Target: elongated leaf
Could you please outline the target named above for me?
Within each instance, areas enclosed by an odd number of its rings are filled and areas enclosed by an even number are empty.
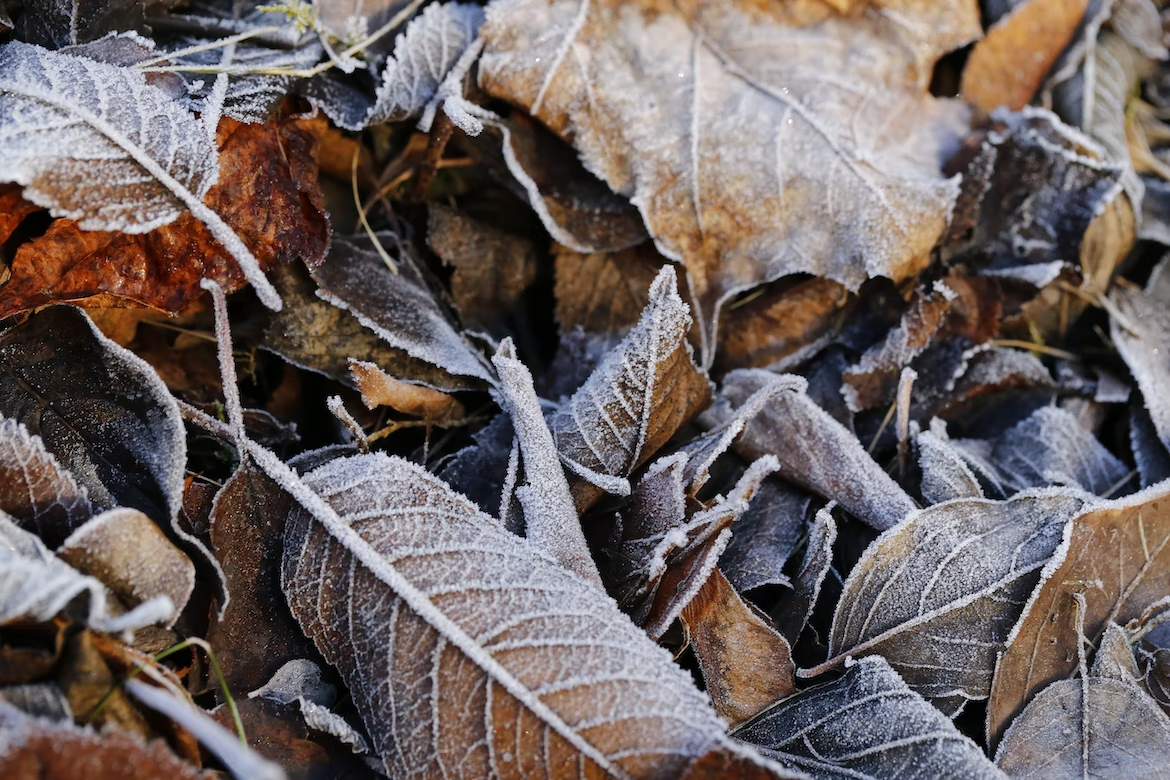
[[[334,461],[308,474],[303,481],[329,504],[310,501],[315,516],[331,523],[328,529],[306,511],[295,511],[287,521],[283,581],[293,613],[330,662],[338,667],[391,776],[524,776],[534,773],[629,777],[678,777],[700,757],[725,744],[720,721],[684,674],[601,593],[548,559],[526,541],[507,532],[431,474],[403,460],[374,454]],[[262,455],[260,464],[277,469]]]
[[[24,197],[50,209],[54,215],[77,219],[82,229],[144,233],[170,222],[189,209],[233,256],[268,307],[280,308],[279,298],[260,272],[258,261],[228,225],[201,201],[218,177],[217,150],[200,122],[166,93],[147,84],[144,74],[135,71],[14,41],[0,48],[0,178],[24,185]]]
[[[881,657],[869,657],[853,663],[839,680],[800,692],[770,708],[736,730],[735,737],[760,747],[762,752],[791,767],[828,780],[870,780],[953,777],[994,779],[1003,777],[974,742],[959,732],[951,722],[910,688]]]
[[[966,700],[987,698],[996,657],[1040,577],[1040,571],[1060,545],[1066,525],[1086,506],[1087,495],[1050,490],[1022,494],[1006,502],[972,499],[952,501],[912,513],[905,521],[876,539],[850,573],[833,620],[829,651],[838,664],[844,656],[883,655],[915,691],[954,712]]]
[[[1147,606],[1170,593],[1170,490],[1165,484],[1093,509],[1075,519],[1063,545],[1044,570],[1041,585],[1032,596],[1018,624],[1012,629],[1007,648],[997,665],[988,708],[988,740],[994,745],[1014,716],[1048,683],[1068,677],[1076,668],[1079,636],[1077,609],[1073,594],[1084,594],[1085,608],[1081,618],[1086,639],[1095,645],[1110,622],[1125,623],[1140,616]]]
[[[562,459],[569,470],[576,509],[582,512],[602,495],[603,489],[593,482],[611,483],[624,480],[706,404],[710,394],[709,381],[694,363],[686,334],[692,322],[688,308],[679,297],[674,270],[664,266],[653,283],[648,304],[637,326],[601,362],[582,387],[547,419]],[[592,474],[607,476],[617,480],[597,480]]]
[[[25,426],[0,414],[0,510],[7,513],[26,530],[35,531],[50,548],[56,548],[69,534],[91,516],[93,511],[86,491],[46,448],[40,437],[29,434]]]
[[[1111,318],[1110,336],[1128,366],[1140,389],[1155,431],[1164,446],[1170,448],[1170,403],[1164,390],[1170,379],[1170,261],[1164,260],[1153,271],[1144,291],[1118,287],[1111,292],[1110,297],[1116,307]]]

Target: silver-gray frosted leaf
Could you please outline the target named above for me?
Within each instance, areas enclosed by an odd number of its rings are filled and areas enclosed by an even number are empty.
[[[402,120],[420,115],[435,96],[440,85],[475,37],[484,17],[483,9],[476,4],[449,2],[428,5],[407,27],[405,32],[397,38],[393,56],[386,64],[366,123],[370,125]]]
[[[139,29],[144,23],[143,4],[132,0],[25,0],[20,21],[20,39],[54,49],[95,40],[112,32]]]
[[[29,433],[23,424],[0,414],[0,510],[8,514],[22,527],[37,534],[53,550],[76,528],[85,522],[93,513],[87,492],[46,448],[40,437]]]
[[[0,179],[21,184],[25,198],[49,209],[54,216],[74,218],[82,229],[145,233],[175,220],[185,211],[191,211],[235,259],[268,308],[279,309],[280,299],[262,274],[258,262],[236,233],[202,200],[219,175],[217,146],[198,119],[167,93],[148,84],[142,72],[15,41],[0,47]]]
[[[397,273],[392,272],[383,262],[366,236],[348,238],[336,238],[325,263],[312,272],[313,278],[320,286],[316,296],[339,308],[350,312],[365,326],[392,346],[455,375],[473,377],[494,385],[495,378],[488,364],[463,336],[439,303],[423,275],[408,257],[399,258]],[[393,237],[382,233],[383,244],[393,246]]]
[[[735,522],[731,539],[719,560],[719,566],[737,591],[741,592],[767,585],[789,585],[789,579],[783,572],[786,561],[806,531],[811,498],[809,494],[778,479],[770,478],[764,482],[752,498],[746,511]]]
[[[1170,720],[1154,700],[1145,694],[1136,684],[1103,677],[1090,677],[1086,679],[1060,680],[1043,689],[1009,727],[996,753],[996,765],[1012,778],[1162,778],[1170,764]]]
[[[598,5],[569,0],[511,0],[490,4],[482,34],[486,44],[478,79],[488,93],[519,106],[577,147],[587,167],[637,206],[663,254],[685,264],[699,299],[705,337],[704,364],[711,356],[718,306],[733,293],[791,273],[826,276],[852,287],[877,274],[902,279],[917,272],[947,222],[959,184],[942,176],[938,167],[967,127],[967,110],[959,104],[931,99],[926,90],[934,60],[980,35],[977,4],[963,0],[925,5],[899,4],[896,11],[870,6],[840,17],[819,7],[815,16],[801,14],[812,7],[712,1],[673,7],[645,1]]]
[[[23,617],[38,621],[47,621],[71,606],[73,618],[94,629],[113,633],[137,629],[168,619],[173,611],[172,603],[165,597],[150,600],[127,612],[115,601],[111,601],[108,591],[97,579],[83,575],[53,555],[36,536],[20,528],[7,516],[0,511],[0,625]]]
[[[450,777],[526,776],[537,773],[649,778],[681,776],[701,756],[726,744],[720,720],[684,673],[599,591],[557,565],[525,540],[509,533],[434,476],[414,464],[378,453],[331,461],[302,478],[329,506],[310,500],[313,515],[298,509],[288,519],[282,578],[291,609],[330,662],[338,666],[388,772],[395,777]]]
[[[1170,385],[1170,258],[1161,261],[1152,272],[1144,291],[1118,286],[1110,293],[1110,299],[1116,307],[1110,319],[1110,336],[1137,383],[1154,428],[1164,447],[1170,447],[1170,398],[1165,391]]]
[[[771,396],[763,410],[749,422],[742,436],[732,448],[750,461],[767,454],[775,455],[781,463],[780,477],[834,501],[866,523],[880,530],[891,528],[917,507],[915,503],[867,453],[855,436],[803,393],[788,392]],[[718,400],[700,419],[703,424],[713,426],[729,418],[748,398],[770,383],[785,381],[783,377],[761,369],[739,369],[726,374]]]
[[[1023,489],[1058,484],[1071,485],[1098,495],[1105,495],[1116,489],[1119,483],[1129,472],[1129,468],[1111,453],[1067,411],[1059,407],[1045,406],[991,441],[955,439],[952,444],[976,471],[987,480],[994,496],[1005,497]]]
[[[637,325],[615,348],[608,352],[583,385],[547,419],[561,457],[569,471],[574,500],[579,511],[583,511],[601,496],[603,488],[626,478],[662,446],[684,424],[706,405],[710,396],[709,380],[695,364],[686,336],[692,322],[689,309],[679,296],[674,269],[664,266],[651,286],[649,301]]]
[[[921,475],[920,491],[923,499],[930,505],[958,498],[981,498],[985,497],[980,483],[967,464],[958,448],[947,435],[945,422],[934,417],[929,430],[921,431],[915,438]]]
[[[817,669],[828,668],[847,656],[881,654],[917,693],[951,708],[960,706],[963,699],[980,700],[989,695],[996,658],[1039,580],[1041,570],[1061,544],[1066,525],[1085,508],[1089,495],[1068,490],[1049,489],[1024,493],[1004,502],[981,499],[954,500],[918,511],[874,541],[849,574],[833,620],[829,643],[830,662]]]
[[[896,672],[880,657],[868,657],[851,664],[841,679],[799,692],[768,709],[735,731],[734,737],[757,746],[764,753],[786,765],[826,780],[926,780],[930,778],[959,777],[991,780],[1004,778],[974,742],[960,732],[946,717],[906,685]]]
[[[837,525],[831,514],[836,504],[831,503],[817,511],[809,529],[805,551],[800,567],[791,583],[792,593],[783,595],[772,612],[777,628],[793,646],[797,643],[816,606],[825,580],[832,566],[833,548],[837,538]]]

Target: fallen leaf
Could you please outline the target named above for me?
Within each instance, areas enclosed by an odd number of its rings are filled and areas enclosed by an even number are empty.
[[[556,250],[555,314],[564,334],[578,326],[590,333],[623,336],[636,325],[649,301],[649,290],[662,267],[670,262],[661,256],[649,242],[615,252],[599,252],[586,254],[563,248]]]
[[[806,493],[774,478],[766,479],[751,500],[747,509],[735,522],[731,540],[719,559],[719,566],[736,590],[741,593],[766,585],[789,585],[788,577],[783,574],[783,566],[806,530],[808,512],[812,498]]]
[[[624,479],[651,456],[684,424],[694,417],[710,398],[709,381],[694,363],[686,335],[691,323],[690,311],[678,295],[674,271],[664,267],[652,284],[648,303],[637,326],[602,361],[582,387],[548,416],[548,424],[567,469],[577,511],[582,512],[602,496],[605,488],[594,483],[613,484],[604,477]]]
[[[1007,646],[997,665],[988,708],[988,742],[994,745],[1017,713],[1047,684],[1067,677],[1076,669],[1078,639],[1075,594],[1083,594],[1086,606],[1082,617],[1085,639],[1095,644],[1110,622],[1124,623],[1139,616],[1149,604],[1170,593],[1170,505],[1163,490],[1153,488],[1123,499],[1092,508],[1076,517],[1061,546],[1042,572],[1041,582],[1009,636]]]
[[[103,0],[96,2],[89,0],[29,0],[24,4],[24,12],[21,18],[21,39],[55,49],[99,39],[111,32],[139,28],[144,22],[142,8],[132,0]]]
[[[897,672],[878,655],[851,662],[841,679],[802,691],[778,703],[735,731],[734,736],[759,747],[762,753],[794,769],[816,777],[867,780],[892,780],[908,776],[999,779],[1003,777],[974,742],[959,732],[949,720],[903,682]]]
[[[0,84],[0,109],[4,116],[4,178],[24,186],[23,197],[50,209],[52,214],[78,220],[80,230],[114,230],[138,235],[175,221],[185,212],[212,237],[215,251],[226,251],[269,308],[279,308],[280,302],[245,243],[205,200],[220,171],[217,152],[201,123],[166,93],[148,84],[141,72],[13,41],[0,48],[0,68],[7,76]],[[56,147],[47,154],[45,143]],[[249,202],[236,207],[254,208]]]
[[[1166,308],[1170,300],[1170,261],[1163,260],[1153,271],[1144,290],[1118,286],[1109,295],[1114,307],[1110,319],[1110,336],[1138,385],[1154,428],[1163,445],[1170,448],[1170,406],[1163,391],[1170,379],[1170,311]]]
[[[1067,524],[1084,510],[1087,498],[1067,492],[1049,490],[1021,494],[1006,502],[972,499],[954,501],[914,512],[871,544],[850,573],[834,617],[829,644],[830,661],[803,676],[838,665],[848,656],[883,655],[909,686],[948,713],[956,713],[967,701],[988,698],[997,653],[1004,647],[1030,593],[1040,580],[1041,570],[1058,550]]]
[[[1122,681],[1135,681],[1141,676],[1126,630],[1117,624],[1111,622],[1104,628],[1091,670],[1092,677],[1106,677]]]
[[[452,396],[426,386],[402,381],[386,373],[375,364],[350,358],[349,363],[350,373],[366,407],[372,409],[382,406],[387,406],[407,415],[418,417],[440,424],[463,420],[467,414],[462,404]]]
[[[506,324],[510,312],[519,304],[522,294],[536,280],[538,269],[537,249],[531,241],[472,218],[452,209],[439,205],[429,207],[427,243],[446,265],[454,268],[451,280],[451,291],[461,318],[467,327],[484,329],[494,334],[508,333]]]
[[[936,418],[931,423],[929,430],[922,431],[915,437],[921,473],[920,491],[924,500],[930,505],[956,499],[985,497],[982,487],[958,447],[952,442],[947,434],[945,422]]]
[[[679,777],[700,756],[724,742],[721,723],[686,677],[603,594],[551,562],[527,542],[507,532],[432,475],[405,461],[374,454],[336,461],[306,475],[307,486],[328,496],[328,507],[318,498],[311,514],[298,510],[289,517],[282,579],[293,612],[330,662],[338,666],[389,774],[437,776],[448,765],[474,777],[504,771],[522,774],[534,771],[626,774],[632,777]],[[418,656],[419,642],[431,649]]]
[[[85,780],[96,777],[115,777],[127,780],[152,780],[163,777],[179,780],[202,780],[206,775],[174,755],[163,742],[157,740],[148,743],[128,733],[113,731],[99,734],[90,729],[30,717],[6,702],[0,702],[0,728],[7,736],[0,753],[0,772],[6,777],[19,778],[34,777],[56,780]]]
[[[793,676],[794,670],[789,643],[742,599],[719,570],[715,569],[698,593],[682,610],[680,616],[689,629],[690,644],[698,660],[708,693],[719,715],[727,720],[732,728],[749,719],[773,703],[796,692]]]
[[[87,221],[57,220],[43,235],[20,246],[12,263],[13,278],[2,289],[1,317],[62,301],[74,301],[93,306],[144,306],[175,313],[194,306],[204,294],[199,285],[202,278],[214,279],[229,292],[241,288],[246,280],[214,235],[193,214],[176,215],[173,220],[122,232],[106,232],[90,228],[120,229],[116,223],[91,224]],[[253,253],[260,268],[269,269],[302,259],[312,266],[322,262],[330,241],[329,223],[317,177],[315,138],[298,120],[279,120],[260,125],[246,125],[224,118],[217,131],[218,180],[207,190],[202,202]]]
[[[1029,103],[1054,63],[1073,37],[1088,5],[1088,0],[1028,0],[1019,4],[992,25],[983,39],[976,43],[963,70],[961,93],[963,99],[980,109],[988,112],[1001,105],[1017,111]]]
[[[831,504],[817,511],[808,533],[804,557],[792,583],[792,593],[783,595],[772,612],[777,629],[788,641],[791,646],[796,644],[809,621],[817,604],[824,581],[832,566],[833,548],[837,538],[837,526],[831,514],[833,508]]]
[[[965,129],[966,111],[960,104],[937,101],[925,94],[931,68],[940,55],[980,36],[975,4],[960,2],[898,9],[899,24],[891,26],[875,7],[803,27],[787,26],[788,12],[740,3],[701,3],[678,10],[645,3],[593,6],[565,0],[495,3],[481,32],[486,44],[478,79],[487,92],[521,107],[579,148],[587,167],[636,204],[663,254],[684,262],[695,287],[709,353],[721,302],[737,292],[794,272],[825,276],[854,289],[873,274],[902,279],[919,272],[932,245],[944,228],[958,188],[939,173],[939,161]],[[882,129],[859,138],[858,127]],[[765,141],[745,143],[754,134]]]
[[[72,721],[72,716],[68,702],[57,685],[52,681],[40,683],[0,686],[0,699],[31,716],[54,722]]]
[[[6,513],[24,529],[35,532],[50,548],[57,548],[71,532],[80,526],[94,513],[86,491],[46,448],[40,436],[30,435],[24,425],[0,415],[0,510]]]
[[[737,453],[750,461],[769,453],[775,455],[782,465],[779,476],[840,504],[863,521],[880,530],[894,526],[916,507],[913,501],[865,451],[855,436],[802,393],[782,393],[772,397],[762,412],[749,423],[742,437],[733,447]],[[701,417],[705,424],[717,423],[725,419],[752,394],[771,383],[782,381],[783,377],[760,369],[739,369],[726,375],[716,404]]]
[[[194,565],[186,555],[171,543],[151,519],[135,509],[118,508],[104,512],[90,519],[71,533],[57,550],[58,557],[82,573],[93,576],[100,581],[128,608],[133,608],[157,597],[167,597],[173,606],[173,611],[163,627],[170,628],[186,605],[195,586],[196,574]]]
[[[60,660],[70,622],[67,618],[59,617],[49,621],[19,618],[8,620],[3,627],[4,639],[0,646],[0,690],[25,684],[47,677]]]
[[[455,490],[471,499],[483,511],[490,516],[515,518],[515,524],[506,523],[506,527],[520,535],[522,514],[505,511],[506,507],[501,507],[503,487],[508,475],[509,459],[515,435],[510,418],[506,413],[502,413],[473,435],[473,443],[456,453],[439,471],[439,476]]]
[[[41,210],[44,208],[21,197],[22,189],[18,184],[0,184],[0,242],[6,242],[27,216]]]

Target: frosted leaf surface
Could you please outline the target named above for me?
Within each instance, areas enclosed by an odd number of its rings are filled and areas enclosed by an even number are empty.
[[[0,512],[0,625],[23,617],[46,622],[76,602],[78,611],[73,616],[93,629],[113,633],[141,628],[169,618],[173,610],[172,603],[164,597],[147,602],[124,614],[111,614],[108,591],[97,579],[83,575],[56,557],[33,535],[15,525],[9,517]]]
[[[145,515],[134,509],[117,508],[96,516],[74,531],[62,544],[57,553],[60,558],[81,572],[96,577],[128,607],[134,607],[153,598],[164,596],[174,605],[174,610],[164,627],[170,627],[185,607],[195,586],[196,570],[190,559],[166,538],[159,527]]]
[[[962,453],[947,435],[945,423],[936,418],[931,421],[930,429],[919,433],[915,438],[918,454],[919,465],[922,473],[920,490],[923,499],[930,505],[958,498],[983,498],[984,494],[980,483],[965,461]]]
[[[1017,624],[1013,627],[1007,647],[997,665],[988,708],[988,736],[993,743],[1032,696],[1048,683],[1068,677],[1076,670],[1078,639],[1076,594],[1082,594],[1086,604],[1081,617],[1085,639],[1095,645],[1110,622],[1124,624],[1141,616],[1150,604],[1170,594],[1170,491],[1165,483],[1122,499],[1094,505],[1074,520],[1060,549],[1043,571],[1040,585],[1033,593]]]
[[[82,229],[142,234],[169,223],[189,209],[236,260],[268,308],[280,309],[280,299],[265,279],[254,256],[230,227],[201,201],[219,176],[217,146],[197,118],[163,91],[149,85],[141,72],[81,57],[52,52],[17,41],[0,47],[0,178],[21,184],[25,198],[49,209],[54,216],[74,218]]]
[[[999,496],[1007,496],[1022,489],[1059,484],[1075,486],[1098,495],[1103,495],[1116,488],[1118,482],[1128,474],[1129,468],[1111,453],[1067,411],[1058,407],[1046,405],[1015,426],[989,442],[957,440],[952,444],[974,468],[990,482],[991,486]]]
[[[955,728],[951,721],[910,688],[882,657],[868,657],[851,664],[841,679],[800,692],[768,709],[734,732],[736,738],[758,746],[762,752],[788,766],[828,780],[925,780],[929,778],[956,777],[1002,780],[1003,774],[994,767],[977,745]]]
[[[792,582],[792,593],[784,596],[774,611],[777,628],[788,640],[791,645],[796,643],[812,615],[826,577],[832,566],[833,548],[837,538],[837,525],[831,514],[835,504],[830,504],[816,513],[808,533],[806,549],[801,565]]]
[[[1170,761],[1170,718],[1136,684],[1102,677],[1091,677],[1083,680],[1061,680],[1045,688],[1011,725],[995,755],[996,765],[1012,778],[1057,777],[1100,777],[1155,778],[1163,776]]]
[[[1130,402],[1129,417],[1129,437],[1131,452],[1141,478],[1141,487],[1148,487],[1170,476],[1170,454],[1154,426],[1149,412],[1146,408],[1140,395],[1135,392],[1135,398]]]
[[[391,776],[439,777],[451,771],[470,777],[570,771],[584,776],[677,777],[702,754],[726,744],[721,723],[686,675],[603,594],[556,564],[527,541],[505,531],[433,475],[401,459],[374,454],[332,461],[303,478],[328,506],[309,501],[315,515],[297,509],[288,519],[283,578],[291,609],[330,663],[337,666]]]
[[[695,365],[686,336],[692,322],[688,308],[678,295],[674,270],[665,266],[652,284],[649,301],[637,326],[605,357],[578,391],[547,418],[561,457],[567,467],[576,508],[582,512],[600,497],[602,489],[590,481],[589,472],[625,479],[707,403],[710,393],[708,378]]]
[[[1154,428],[1163,445],[1170,448],[1170,400],[1165,389],[1170,386],[1170,261],[1164,260],[1154,270],[1144,291],[1117,286],[1110,294],[1110,300],[1116,305],[1116,315],[1110,317],[1110,335],[1119,353],[1125,361],[1139,387]]]
[[[776,455],[781,465],[779,476],[840,504],[863,521],[880,530],[892,527],[916,507],[913,501],[866,452],[856,437],[802,392],[773,394],[763,410],[751,420],[734,448],[737,453],[750,460],[769,454]],[[727,419],[753,394],[770,383],[784,381],[783,377],[761,369],[741,369],[726,374],[720,395],[715,405],[702,416],[703,424],[714,425]]]
[[[719,567],[738,591],[742,592],[766,585],[790,585],[788,578],[783,572],[784,564],[806,531],[811,497],[803,491],[775,478],[770,478],[764,482],[741,517],[735,521],[731,540],[719,560]]]
[[[637,206],[663,254],[685,263],[698,295],[707,343],[712,346],[718,305],[736,292],[785,275],[802,272],[832,278],[854,289],[871,275],[902,279],[916,273],[946,225],[959,184],[942,176],[938,167],[966,129],[967,108],[929,97],[926,88],[937,57],[981,35],[976,4],[965,1],[866,9],[853,16],[800,18],[800,10],[739,2],[702,2],[678,9],[645,2],[605,4],[567,0],[511,0],[491,4],[481,33],[487,45],[478,76],[484,90],[521,107],[577,147],[587,167]]]
[[[115,30],[134,29],[143,24],[143,5],[133,0],[26,0],[23,4],[23,13],[20,18],[21,28],[19,38],[54,49],[65,46],[79,44],[97,39]]]
[[[352,752],[356,754],[365,754],[369,752],[369,748],[364,737],[351,725],[344,718],[321,705],[301,697],[298,701],[299,708],[307,726],[313,729],[329,734],[351,748]]]
[[[974,499],[956,500],[918,511],[874,541],[850,573],[833,619],[829,645],[829,657],[839,660],[846,655],[882,655],[916,692],[932,700],[987,698],[994,665],[1028,597],[1040,579],[1041,570],[1061,545],[1066,525],[1085,507],[1088,495],[1050,490],[1023,494],[1004,502]]]
[[[367,328],[374,332],[390,345],[456,375],[474,377],[494,385],[495,380],[490,368],[456,328],[429,288],[424,277],[408,257],[399,258],[397,274],[388,269],[367,238],[335,239],[328,260],[312,273],[319,286],[318,297],[352,314]],[[384,233],[381,238],[385,245],[393,246],[393,238]]]
[[[282,665],[264,685],[248,693],[248,698],[262,697],[285,704],[300,698],[325,706],[332,704],[336,699],[336,687],[322,681],[320,667],[315,663],[306,659],[294,659]]]
[[[0,510],[7,513],[26,530],[34,531],[51,548],[56,548],[72,530],[86,521],[93,513],[86,491],[45,447],[41,437],[29,434],[25,426],[0,414]]]

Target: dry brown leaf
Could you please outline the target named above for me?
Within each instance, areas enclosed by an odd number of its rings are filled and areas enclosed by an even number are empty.
[[[1016,111],[1029,103],[1053,64],[1072,38],[1088,6],[1088,0],[1029,0],[1016,6],[989,29],[985,37],[976,43],[964,67],[960,95],[968,102],[985,112],[1004,105]]]
[[[117,508],[97,515],[72,532],[57,551],[57,556],[82,573],[93,576],[105,585],[129,609],[155,597],[164,596],[170,599],[174,610],[164,627],[171,627],[187,603],[195,586],[196,574],[194,563],[167,538],[156,523],[135,509]]]
[[[1067,677],[1077,668],[1077,608],[1072,594],[1083,594],[1087,606],[1083,616],[1085,636],[1094,645],[1110,622],[1123,623],[1140,616],[1147,606],[1170,593],[1170,502],[1165,488],[1154,488],[1089,510],[1074,520],[1067,540],[1042,573],[1043,580],[1008,639],[1007,647],[997,665],[988,708],[988,742],[994,746],[1010,722],[1040,690],[1050,683]]]
[[[670,261],[660,255],[649,242],[616,252],[583,254],[566,248],[558,248],[556,252],[555,313],[564,333],[579,325],[587,332],[621,336],[636,324],[648,302],[648,291],[660,269]]]
[[[57,548],[71,532],[83,524],[93,513],[87,492],[46,448],[40,437],[29,434],[25,426],[0,414],[0,510],[11,516],[21,527],[36,533],[51,550]]]
[[[482,33],[486,46],[478,77],[487,92],[520,106],[577,147],[587,167],[636,204],[663,254],[685,263],[704,324],[705,363],[710,360],[719,305],[734,293],[794,272],[825,276],[854,289],[872,275],[903,279],[920,271],[947,222],[958,184],[943,178],[938,167],[966,129],[967,108],[928,97],[927,86],[937,57],[980,36],[977,6],[965,0],[928,4],[900,2],[842,17],[826,12],[820,24],[793,28],[787,7],[705,0],[674,7],[654,3],[584,4],[570,0],[532,0],[491,5]]]
[[[742,599],[720,571],[715,569],[701,589],[682,611],[680,616],[689,629],[690,643],[696,655],[710,696],[717,712],[733,727],[749,719],[775,702],[796,692],[790,644]]]
[[[407,415],[419,417],[436,424],[461,420],[467,415],[463,406],[455,397],[423,385],[415,384],[396,379],[372,363],[349,358],[350,373],[366,407],[372,409],[382,406],[387,406]]]
[[[44,209],[36,204],[25,200],[21,197],[22,187],[16,184],[4,183],[0,185],[0,243],[7,241],[26,216]]]
[[[187,212],[169,224],[142,235],[81,230],[73,220],[57,219],[44,234],[18,248],[12,263],[12,278],[0,291],[0,318],[62,300],[94,306],[144,306],[174,313],[194,305],[204,294],[199,285],[201,278],[212,278],[230,292],[246,284],[236,263],[198,218]],[[299,258],[313,265],[322,261],[330,241],[329,224],[317,178],[315,138],[294,119],[260,125],[248,125],[224,118],[216,136],[220,149],[218,182],[208,192],[204,202],[233,229],[265,268],[287,264]]]
[[[757,367],[782,371],[811,357],[831,340],[849,313],[853,299],[845,287],[829,279],[813,278],[763,294],[741,305],[732,305],[726,313],[722,324],[718,359],[720,364],[730,369]]]
[[[56,680],[69,703],[71,712],[79,722],[91,722],[98,727],[113,723],[123,730],[142,737],[150,737],[153,732],[143,715],[131,702],[123,690],[117,685],[118,680],[99,647],[100,636],[86,630],[76,634],[68,641],[62,662],[56,674]],[[96,716],[94,711],[108,695],[108,699]]]

